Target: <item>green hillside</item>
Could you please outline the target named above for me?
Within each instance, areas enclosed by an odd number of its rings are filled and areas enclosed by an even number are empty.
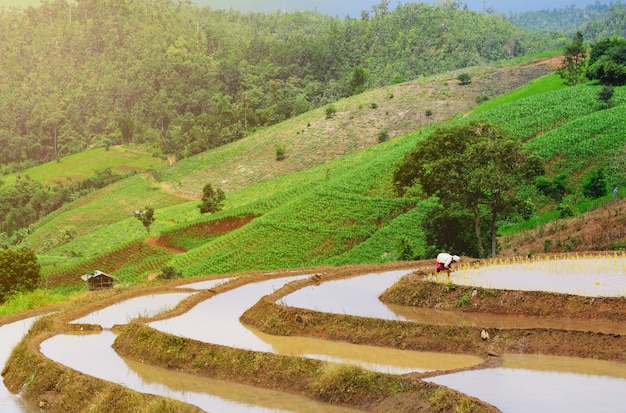
[[[167,163],[163,160],[152,156],[143,148],[135,146],[113,146],[107,149],[99,148],[67,156],[56,162],[51,162],[28,169],[28,171],[9,174],[1,177],[3,183],[9,185],[14,184],[17,177],[27,175],[31,178],[44,184],[51,184],[55,182],[63,182],[70,181],[79,182],[94,175],[95,171],[103,170],[109,168],[116,174],[123,174],[135,171],[140,171],[152,168],[159,168]]]
[[[294,172],[280,171],[286,165],[274,159],[271,137],[279,135],[290,125],[302,125],[308,137],[317,134],[313,127],[325,117],[319,109],[236,142],[163,168],[152,174],[132,176],[71,204],[39,223],[27,242],[39,251],[48,285],[80,284],[79,275],[95,269],[111,272],[126,283],[134,283],[171,265],[188,277],[206,274],[358,263],[379,263],[401,259],[402,241],[408,239],[416,255],[425,258],[428,250],[421,227],[429,200],[413,197],[398,198],[392,189],[391,178],[394,167],[415,144],[441,123],[426,125],[383,142],[371,144]],[[563,172],[569,176],[573,199],[582,202],[581,187],[586,171],[600,166],[606,168],[608,184],[620,186],[626,182],[621,162],[626,141],[621,113],[626,103],[626,88],[616,88],[613,106],[608,109],[599,104],[596,96],[599,86],[588,84],[571,87],[559,86],[555,75],[540,77],[530,84],[474,110],[464,111],[448,122],[461,123],[482,118],[499,125],[512,135],[522,138],[528,148],[543,158],[550,178]],[[197,189],[204,183],[228,187],[230,180],[238,180],[228,192],[223,210],[217,213],[200,215]],[[151,229],[150,247],[144,241],[149,234],[130,213],[145,206],[156,208],[156,220]],[[287,152],[291,161],[306,164],[307,157],[314,157],[311,147],[299,153],[295,141]],[[529,187],[528,192],[541,211],[550,212],[554,205]],[[72,225],[77,235],[67,242],[51,242],[60,229]],[[350,118],[348,107],[360,108],[363,97],[356,96],[337,103],[337,107],[346,109],[346,119]],[[322,151],[332,144],[336,136],[319,134],[316,149]],[[273,174],[255,175],[253,165],[265,163],[274,168]],[[241,176],[233,176],[232,164]],[[193,195],[191,201],[180,194]]]

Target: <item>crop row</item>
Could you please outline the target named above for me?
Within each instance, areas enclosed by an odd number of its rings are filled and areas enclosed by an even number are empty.
[[[144,271],[148,268],[154,270],[154,265],[145,264],[158,260],[158,262],[163,263],[170,259],[171,253],[163,249],[153,247],[141,242],[132,242],[108,253],[102,254],[92,258],[55,266],[47,266],[42,270],[44,283],[48,286],[52,286],[72,284],[76,284],[81,282],[80,277],[84,274],[99,270],[115,275],[117,271],[124,268],[124,275],[128,272],[127,267],[137,266]]]

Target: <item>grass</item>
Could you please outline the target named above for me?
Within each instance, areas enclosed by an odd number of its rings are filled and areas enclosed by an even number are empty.
[[[35,7],[40,6],[42,0],[0,0],[0,8],[4,8],[8,10],[14,8],[19,9],[23,9],[29,7]]]
[[[511,102],[549,92],[566,88],[563,79],[557,74],[551,74],[530,82],[514,91],[490,100],[474,109],[474,113],[478,113],[490,110],[500,105]]]
[[[65,287],[65,288],[56,290],[48,289],[39,289],[26,293],[21,293],[11,297],[10,299],[0,305],[0,316],[4,316],[21,313],[33,309],[56,305],[67,301],[69,297],[79,290],[78,289]]]
[[[121,174],[133,171],[140,171],[165,166],[165,161],[151,156],[144,148],[137,146],[114,146],[107,150],[99,148],[67,156],[56,162],[51,162],[31,168],[25,171],[2,176],[0,180],[9,185],[13,184],[18,176],[26,174],[36,181],[46,184],[51,184],[57,182],[65,183],[69,181],[78,182],[94,175],[95,171],[109,168],[114,172]]]
[[[38,249],[50,250],[52,255],[59,254],[72,255],[70,251],[80,252],[80,255],[89,256],[93,253],[107,251],[131,240],[148,235],[142,224],[132,216],[132,212],[148,206],[158,209],[157,220],[153,226],[155,232],[168,225],[168,217],[163,214],[161,209],[188,201],[166,192],[142,175],[135,175],[92,193],[66,206],[44,218],[35,225],[33,233],[29,238],[29,244]],[[76,243],[55,251],[55,236],[62,228],[72,228],[77,234]],[[87,245],[92,243],[93,247]]]
[[[498,235],[501,236],[506,236],[538,228],[549,224],[554,223],[560,219],[558,211],[551,211],[551,212],[540,214],[526,221],[522,221],[511,225],[504,225],[499,228]],[[591,200],[585,200],[575,205],[576,214],[580,215],[603,206],[611,202],[613,197],[608,195],[604,197]]]

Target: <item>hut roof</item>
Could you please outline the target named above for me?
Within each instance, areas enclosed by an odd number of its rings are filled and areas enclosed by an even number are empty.
[[[105,273],[99,270],[97,270],[92,273],[88,273],[81,276],[81,280],[82,279],[85,281],[87,281],[92,278],[100,276],[104,276],[112,279],[117,280],[115,277]]]

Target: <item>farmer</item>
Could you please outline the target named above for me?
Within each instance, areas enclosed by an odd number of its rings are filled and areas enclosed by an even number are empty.
[[[439,253],[436,260],[436,272],[438,273],[445,270],[449,279],[450,276],[452,262],[460,262],[460,257],[456,255],[452,255],[447,253]]]

